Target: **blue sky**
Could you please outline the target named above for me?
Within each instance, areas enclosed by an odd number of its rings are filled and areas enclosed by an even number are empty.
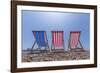
[[[88,13],[80,13],[72,12],[74,13],[70,12],[55,12],[51,11],[53,12],[43,11],[36,11],[22,10],[22,32],[21,30],[22,34],[22,48],[24,49],[31,48],[35,40],[35,39],[32,33],[33,30],[41,31],[42,30],[46,31],[49,45],[51,48],[51,39],[52,41],[51,35],[51,31],[64,31],[64,44],[67,51],[68,46],[68,42],[70,31],[81,31],[81,34],[80,39],[82,44],[85,49],[89,49],[90,47],[90,37],[89,39],[90,35],[90,14]]]

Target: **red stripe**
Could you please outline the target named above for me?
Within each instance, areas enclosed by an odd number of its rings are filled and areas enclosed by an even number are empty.
[[[60,33],[58,33],[58,46],[60,46]]]
[[[55,34],[55,46],[56,44],[56,38],[57,40],[56,35],[56,31]]]
[[[58,46],[60,46],[60,37],[59,34],[61,33],[58,33]]]
[[[60,35],[62,35],[60,31],[59,36],[59,46],[61,46],[62,36]]]
[[[55,32],[53,33],[54,35],[53,34],[54,39],[54,46],[55,44]]]
[[[63,33],[61,33],[61,44],[63,44]]]
[[[71,48],[76,48],[77,44],[79,40],[79,38],[80,32],[75,32],[71,33],[71,39],[70,44]]]
[[[63,42],[63,32],[55,31],[56,32],[52,32],[52,37],[53,39],[52,43],[53,41],[54,46],[58,47],[62,46]]]
[[[56,46],[58,46],[58,33],[56,31]]]
[[[55,43],[57,47],[57,32],[55,32],[56,35],[55,40],[56,38]]]
[[[59,46],[59,33],[57,31],[57,46]]]

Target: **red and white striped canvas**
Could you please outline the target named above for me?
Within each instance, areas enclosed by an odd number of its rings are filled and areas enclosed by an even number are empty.
[[[70,32],[70,48],[76,48],[77,44],[78,45],[80,34],[80,32]]]
[[[52,42],[55,47],[61,47],[63,44],[63,31],[52,31]]]

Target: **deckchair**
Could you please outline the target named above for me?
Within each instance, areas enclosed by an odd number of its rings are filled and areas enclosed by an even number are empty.
[[[49,47],[47,38],[46,31],[32,31],[33,34],[35,39],[35,42],[34,42],[31,50],[33,51],[37,51],[37,50],[41,52],[42,51],[50,50],[49,49]],[[38,48],[34,49],[35,44],[37,44]],[[44,47],[45,49],[44,50],[40,48]]]
[[[64,51],[64,42],[63,35],[63,31],[51,31],[52,35],[52,40],[51,51],[56,52],[60,52]]]
[[[69,50],[70,50],[83,49],[83,47],[81,43],[80,38],[81,31],[71,31],[70,34],[69,41],[69,45],[68,46]],[[77,46],[80,45],[80,47]]]

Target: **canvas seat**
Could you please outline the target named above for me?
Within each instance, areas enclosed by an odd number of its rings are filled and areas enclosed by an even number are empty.
[[[34,52],[38,51],[36,52],[42,52],[50,50],[49,49],[49,47],[46,33],[45,31],[32,31],[33,34],[35,39],[35,42],[34,42],[31,50]],[[36,48],[34,49],[35,44],[37,44],[38,48]],[[41,49],[43,47],[46,49]]]
[[[79,50],[83,50],[83,47],[81,43],[80,38],[81,31],[71,31],[70,34],[69,41],[69,45],[68,46],[69,50],[75,50],[73,51]]]
[[[64,42],[63,35],[63,31],[51,31],[52,35],[52,40],[51,51],[56,52],[64,52]]]

